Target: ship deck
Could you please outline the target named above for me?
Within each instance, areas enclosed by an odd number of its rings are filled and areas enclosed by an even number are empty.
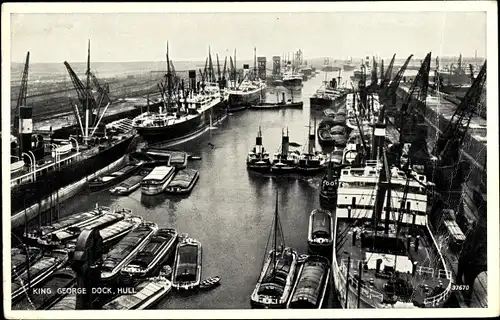
[[[362,295],[380,299],[379,303],[388,298],[386,286],[394,269],[399,273],[398,278],[409,283],[414,292],[405,298],[401,297],[402,301],[412,301],[418,305],[424,305],[424,299],[434,296],[444,291],[448,286],[451,280],[450,272],[446,273],[442,268],[441,260],[431,239],[422,228],[417,229],[420,236],[418,249],[415,249],[415,236],[411,239],[409,248],[404,240],[405,254],[397,254],[385,253],[378,249],[372,252],[361,246],[360,234],[365,230],[360,224],[353,226],[347,221],[337,220],[337,235],[346,235],[343,241],[339,244],[339,236],[337,236],[337,261],[342,274],[347,274],[348,252],[351,262],[349,274],[352,280],[350,286],[357,287],[357,280],[359,276],[359,262],[361,261],[363,266],[362,277]],[[381,260],[380,272],[376,273],[376,264],[379,259]],[[403,226],[400,233],[406,237],[409,233]],[[413,263],[416,263],[416,272],[412,275]],[[353,245],[353,235],[356,231],[356,243]],[[384,231],[379,231],[380,236]]]

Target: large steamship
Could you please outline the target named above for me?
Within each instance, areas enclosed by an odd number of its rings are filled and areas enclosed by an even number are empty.
[[[193,70],[189,71],[189,87],[185,89],[183,80],[182,82],[171,72],[170,63],[167,63],[166,85],[159,84],[162,90],[162,105],[159,109],[159,112],[146,112],[133,119],[133,126],[142,137],[149,142],[160,143],[164,146],[171,146],[183,142],[196,136],[204,132],[218,122],[222,121],[226,113],[226,104],[224,100],[224,95],[220,92],[224,88],[222,80],[218,83],[205,81],[204,79],[197,83],[196,80],[196,71]],[[167,49],[167,60],[170,61],[168,57],[168,46]]]
[[[234,66],[230,80],[230,87],[228,91],[228,109],[231,111],[239,111],[244,110],[248,107],[257,105],[265,96],[265,90],[267,86],[264,80],[259,79],[257,70],[256,49],[254,47],[254,68],[252,72],[250,72],[248,63],[243,65],[243,77],[241,81],[238,81],[236,62],[236,51],[234,58]]]
[[[104,125],[101,121],[111,103],[107,95],[108,91],[107,86],[101,87],[90,69],[90,41],[89,41],[86,85],[83,84],[67,62],[64,63],[78,93],[79,106],[73,105],[76,120],[77,124],[56,135],[52,130],[48,136],[33,133],[32,107],[26,105],[29,59],[28,51],[22,79],[21,91],[19,96],[14,123],[14,134],[18,140],[11,143],[11,207],[13,227],[19,225],[16,221],[31,218],[31,213],[45,210],[50,208],[54,194],[57,193],[57,198],[66,196],[76,189],[75,183],[93,175],[109,166],[113,166],[120,163],[134,140],[135,135],[131,126],[121,125],[116,127],[112,124]],[[91,77],[95,89],[90,88]]]
[[[366,166],[359,168],[347,167],[340,170],[337,201],[335,215],[336,222],[334,256],[332,267],[336,289],[342,308],[440,308],[447,301],[451,293],[452,277],[431,229],[429,228],[427,216],[428,204],[427,188],[433,184],[427,182],[425,175],[415,172],[410,168],[403,171],[396,167],[390,168],[383,147],[385,135],[385,124],[378,122],[374,129],[373,150],[379,150],[376,159],[366,161]]]

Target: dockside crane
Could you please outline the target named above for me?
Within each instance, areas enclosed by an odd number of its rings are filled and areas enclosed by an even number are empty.
[[[438,157],[438,164],[444,166],[455,164],[459,157],[460,149],[463,143],[473,115],[481,108],[482,99],[481,95],[485,85],[486,77],[486,60],[474,81],[461,102],[456,109],[447,126],[440,137],[439,137],[432,153]]]
[[[412,159],[412,163],[419,164],[423,160],[425,165],[430,158],[427,149],[426,139],[427,134],[425,122],[426,103],[429,81],[429,76],[431,60],[431,53],[429,52],[426,56],[413,82],[410,87],[401,107],[398,127],[400,128],[399,133],[399,148],[400,146],[399,160],[401,160],[401,149],[404,143],[411,143],[410,156]],[[420,159],[415,159],[418,152]]]
[[[396,106],[396,97],[397,99],[396,93],[407,67],[410,61],[413,56],[413,54],[411,54],[407,59],[394,78],[386,89],[384,94],[392,100],[392,104],[390,109],[394,110]]]
[[[20,159],[23,148],[22,150],[22,140],[20,136],[20,110],[21,106],[25,106],[27,99],[27,90],[29,71],[29,64],[30,52],[27,52],[24,68],[23,70],[19,93],[16,106],[14,120],[14,134],[17,138],[19,144],[18,155]]]
[[[78,116],[77,120],[80,126],[83,130],[82,135],[85,141],[89,139],[89,121],[94,124],[94,121],[90,119],[90,116],[94,114],[97,109],[97,104],[91,90],[90,85],[90,41],[89,39],[88,50],[87,68],[86,75],[86,85],[84,85],[66,60],[64,64],[66,68],[74,86],[77,93],[78,99],[82,107],[83,115],[86,122],[82,123],[80,117],[81,114],[78,109],[74,110]],[[74,108],[79,108],[75,105],[73,105]]]
[[[392,74],[393,67],[396,55],[397,54],[394,54],[387,69],[384,76],[382,73],[382,79],[380,85],[380,89],[384,89],[390,82]]]

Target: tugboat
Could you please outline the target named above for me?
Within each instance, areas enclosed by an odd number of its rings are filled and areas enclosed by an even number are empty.
[[[434,235],[428,224],[427,211],[427,189],[431,184],[427,182],[426,177],[413,171],[409,165],[406,173],[395,167],[389,167],[385,150],[377,146],[385,137],[385,130],[374,131],[376,138],[372,142],[372,150],[379,150],[375,160],[366,160],[366,166],[361,168],[342,168],[339,180],[338,199],[335,216],[336,222],[334,257],[332,266],[336,292],[343,308],[442,308],[451,295],[452,281],[452,273],[448,268]],[[374,198],[366,195],[369,188],[373,188]],[[398,199],[397,206],[384,204],[395,204],[391,199],[394,195]]]
[[[287,309],[321,309],[324,303],[330,278],[330,263],[325,257],[312,255],[307,257],[300,267],[295,284],[292,290],[291,297],[287,305]]]
[[[48,210],[52,198],[57,192],[59,197],[68,196],[69,192],[84,185],[85,181],[108,167],[113,167],[123,161],[125,155],[134,143],[135,133],[130,126],[119,129],[108,129],[101,121],[111,103],[107,95],[106,85],[97,87],[95,91],[90,87],[91,79],[94,84],[98,84],[98,80],[90,69],[90,40],[89,43],[86,85],[81,81],[67,62],[64,63],[78,93],[79,105],[73,104],[78,125],[52,131],[49,137],[45,137],[41,134],[32,134],[32,107],[26,105],[26,90],[28,82],[29,58],[28,54],[22,79],[21,92],[16,111],[14,130],[19,133],[18,144],[13,150],[17,156],[12,158],[10,183],[11,187],[11,220],[13,227],[22,224],[25,218],[31,219],[40,211]],[[51,152],[45,142],[52,139]],[[73,184],[74,188],[65,188]]]
[[[194,239],[190,238],[185,238],[179,242],[175,260],[172,281],[173,288],[178,291],[183,290],[187,291],[189,290],[193,290],[199,287],[201,281],[202,263],[202,248],[201,243]]]
[[[212,86],[207,86],[203,80],[201,87],[196,85],[196,73],[193,69],[189,73],[190,88],[185,90],[184,83],[175,76],[171,70],[171,61],[169,60],[168,43],[167,46],[167,65],[166,84],[159,84],[161,90],[162,96],[163,107],[160,108],[158,113],[146,112],[133,119],[133,126],[142,137],[147,141],[154,144],[161,143],[162,147],[172,146],[184,142],[197,136],[208,130],[211,124],[212,119],[219,119],[220,122],[225,114],[225,107],[224,98],[219,88]]]
[[[281,152],[276,154],[274,159],[272,163],[271,169],[271,173],[282,174],[294,172],[297,167],[298,159],[298,152],[289,152],[289,141],[288,128],[286,136],[282,130],[282,135]]]
[[[160,267],[170,256],[175,250],[177,242],[177,232],[175,229],[167,228],[160,228],[155,234],[144,248],[138,252],[136,257],[127,264],[121,271],[122,277],[138,278],[142,278],[150,276],[160,269]]]
[[[327,174],[323,177],[321,185],[320,198],[320,203],[322,207],[329,209],[335,208],[336,203],[337,199],[338,177],[334,173],[334,163],[331,158],[327,165]]]
[[[316,128],[316,118],[314,124],[314,129],[311,134],[311,126],[309,126],[308,138],[308,152],[301,155],[299,159],[297,169],[300,173],[307,174],[314,174],[325,170],[325,162],[321,154],[316,151],[315,148],[316,138],[315,134]]]
[[[102,308],[105,310],[142,310],[150,308],[159,301],[171,291],[172,286],[170,281],[164,277],[154,277],[142,281],[134,287],[133,293],[122,295],[105,304]]]
[[[151,237],[155,234],[158,229],[157,224],[152,222],[144,222],[133,230],[126,236],[106,255],[101,268],[101,281],[108,283],[115,282],[119,274],[120,270],[132,260],[138,252],[139,252],[148,244]]]
[[[328,210],[320,209],[316,209],[311,212],[309,221],[308,236],[308,245],[309,251],[313,253],[322,255],[330,253],[333,246],[333,236],[334,230],[333,219],[331,214]]]
[[[247,160],[247,169],[260,172],[269,172],[271,168],[271,164],[269,154],[265,149],[262,144],[262,136],[261,127],[259,127],[258,134],[256,138],[256,144],[254,148],[248,153]]]
[[[285,247],[284,235],[281,232],[281,225],[278,212],[278,193],[276,196],[276,205],[273,223],[273,229],[271,230],[270,239],[273,239],[271,245],[271,250],[266,248],[266,255],[257,284],[251,295],[251,306],[254,308],[285,308],[291,294],[297,261],[297,254],[294,249]]]

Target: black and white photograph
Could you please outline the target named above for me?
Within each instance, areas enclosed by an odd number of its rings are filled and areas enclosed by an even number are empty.
[[[498,58],[497,7],[494,1],[379,2],[131,3],[7,3],[2,5],[2,107],[1,116],[2,166],[3,284],[5,317],[11,319],[93,319],[108,316],[115,318],[273,318],[406,317],[410,308],[414,317],[473,316],[499,316]]]

